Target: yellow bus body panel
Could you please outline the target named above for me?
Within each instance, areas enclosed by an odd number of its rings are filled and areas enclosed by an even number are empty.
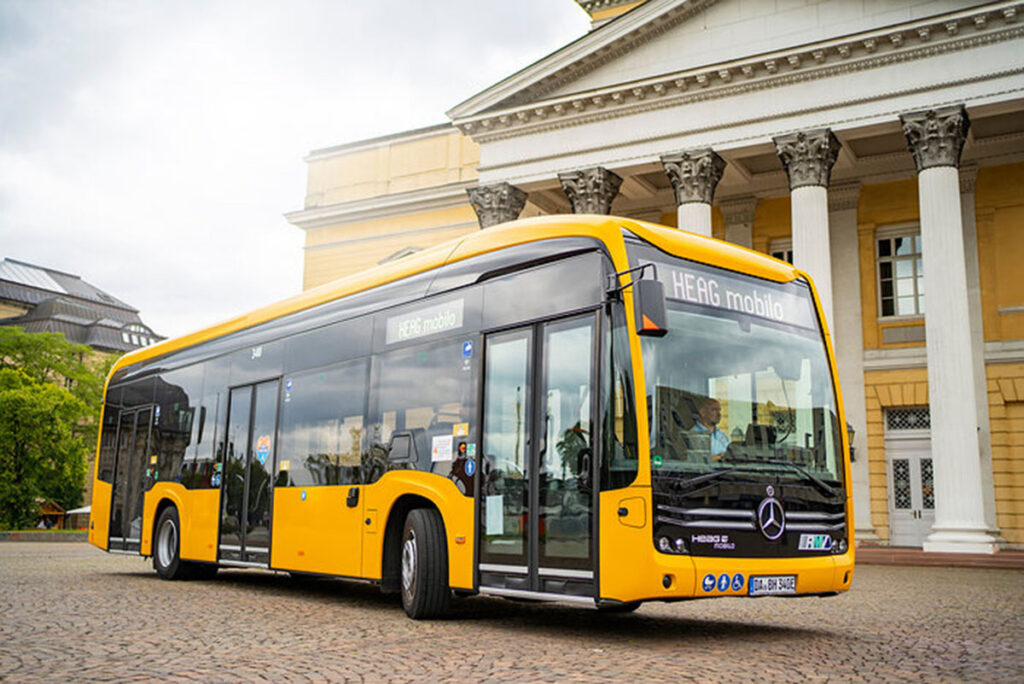
[[[380,580],[382,572],[383,543],[388,520],[398,499],[407,495],[419,496],[432,502],[437,508],[443,519],[447,541],[449,570],[449,583],[452,588],[473,590],[473,567],[475,538],[473,497],[464,496],[451,480],[436,474],[409,470],[389,471],[375,483],[364,488],[364,518],[371,520],[370,524],[364,524],[362,577]]]
[[[354,485],[336,486],[280,487],[274,488],[273,497],[271,548],[271,567],[285,570],[356,577],[361,576],[361,560],[363,529],[363,494],[365,487]],[[346,502],[349,490],[357,486],[361,494],[357,506],[349,508]]]
[[[661,583],[665,571],[659,564],[653,544],[651,491],[648,487],[635,486],[627,488],[607,491],[600,493],[599,590],[601,598],[629,601],[660,596],[665,593]],[[675,563],[672,573],[676,579],[673,590],[687,596],[692,591],[694,580],[693,561],[687,556],[671,557]],[[621,517],[618,512],[621,507],[629,512]]]
[[[109,532],[110,510],[112,498],[112,485],[94,477],[90,514],[89,533],[89,542],[100,549],[107,550],[109,545]]]
[[[217,561],[217,536],[218,532],[220,491],[216,489],[187,489],[179,483],[169,482],[158,482],[145,494],[140,554],[146,556],[152,555],[153,535],[155,531],[156,513],[162,502],[167,501],[177,508],[181,529],[179,542],[180,546],[180,557],[185,560],[213,562]]]

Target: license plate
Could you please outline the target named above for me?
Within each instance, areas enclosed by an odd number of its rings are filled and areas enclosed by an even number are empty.
[[[749,595],[753,596],[764,595],[790,595],[796,593],[796,575],[788,575],[786,576],[754,576],[750,578],[749,589]]]

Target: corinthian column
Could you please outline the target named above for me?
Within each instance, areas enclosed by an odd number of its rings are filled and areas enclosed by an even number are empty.
[[[514,220],[518,217],[525,205],[528,193],[506,182],[466,189],[470,202],[476,212],[481,229],[498,224]]]
[[[993,553],[997,542],[989,533],[985,519],[975,385],[967,274],[958,165],[970,123],[964,106],[957,106],[904,114],[899,117],[918,171],[923,273],[927,305],[925,318],[935,495],[935,520],[932,532],[923,544],[926,551]]]
[[[819,129],[781,136],[774,139],[777,152],[787,172],[791,194],[793,257],[795,266],[809,274],[814,279],[829,328],[832,324],[832,289],[828,201],[827,189],[831,170],[840,149],[840,143],[829,129]]]
[[[674,189],[677,205],[677,226],[681,229],[701,234],[710,237],[712,233],[711,214],[711,205],[716,187],[722,176],[726,162],[709,147],[661,156],[661,160],[666,174],[669,178]]]
[[[592,167],[590,168],[558,174],[563,190],[570,202],[574,214],[610,214],[612,202],[618,193],[623,178],[603,167]]]

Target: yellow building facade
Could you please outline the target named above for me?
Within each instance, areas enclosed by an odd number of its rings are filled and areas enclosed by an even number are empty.
[[[813,275],[827,299],[849,419],[854,429],[856,525],[860,542],[924,547],[933,551],[987,551],[1024,546],[1024,77],[1013,65],[1023,45],[1017,3],[885,2],[855,11],[825,1],[806,3],[805,16],[740,2],[579,2],[594,20],[591,33],[450,110],[450,123],[310,152],[305,206],[287,217],[305,232],[304,287],[308,288],[477,230],[496,220],[593,209],[702,232],[791,261]],[[919,113],[922,121],[954,121],[961,127],[957,155],[933,161],[915,135]],[[817,180],[805,181],[807,161],[795,158],[787,138],[804,136],[819,152]],[[960,217],[931,211],[939,184],[958,198]],[[963,275],[966,291],[943,296],[941,287],[950,263]],[[954,325],[934,326],[961,298],[966,306]],[[951,326],[962,332],[960,347],[948,348],[943,337]],[[589,205],[572,174],[590,174]],[[976,506],[968,512],[950,508],[961,493]],[[959,386],[944,369],[972,369]],[[946,433],[969,439],[948,454]],[[698,179],[692,162],[701,158],[712,172]]]

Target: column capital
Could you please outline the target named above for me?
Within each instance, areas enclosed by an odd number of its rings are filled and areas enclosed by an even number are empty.
[[[721,200],[717,203],[722,215],[726,226],[738,224],[751,224],[754,220],[758,198],[752,195],[747,195]]]
[[[979,167],[973,163],[961,165],[959,169],[960,188],[961,194],[973,193],[977,177]]]
[[[526,192],[506,182],[502,182],[494,184],[467,189],[469,200],[478,218],[481,229],[517,219],[524,206],[527,198]]]
[[[900,115],[902,128],[919,173],[930,168],[946,166],[957,167],[970,125],[966,109],[962,104],[944,108],[906,113]]]
[[[596,214],[610,214],[612,203],[618,192],[623,179],[613,172],[603,167],[598,166],[558,174],[558,178],[575,214],[591,213]]]
[[[830,187],[828,193],[828,203],[830,212],[849,210],[857,210],[861,188],[860,182],[847,182]]]
[[[710,148],[701,148],[660,156],[664,171],[669,178],[675,193],[677,205],[693,202],[711,203],[718,183],[725,169],[726,162]]]
[[[801,187],[814,186],[828,187],[830,179],[830,172],[837,158],[840,147],[840,143],[830,129],[817,129],[780,136],[773,138],[777,153],[787,173],[791,192]]]

